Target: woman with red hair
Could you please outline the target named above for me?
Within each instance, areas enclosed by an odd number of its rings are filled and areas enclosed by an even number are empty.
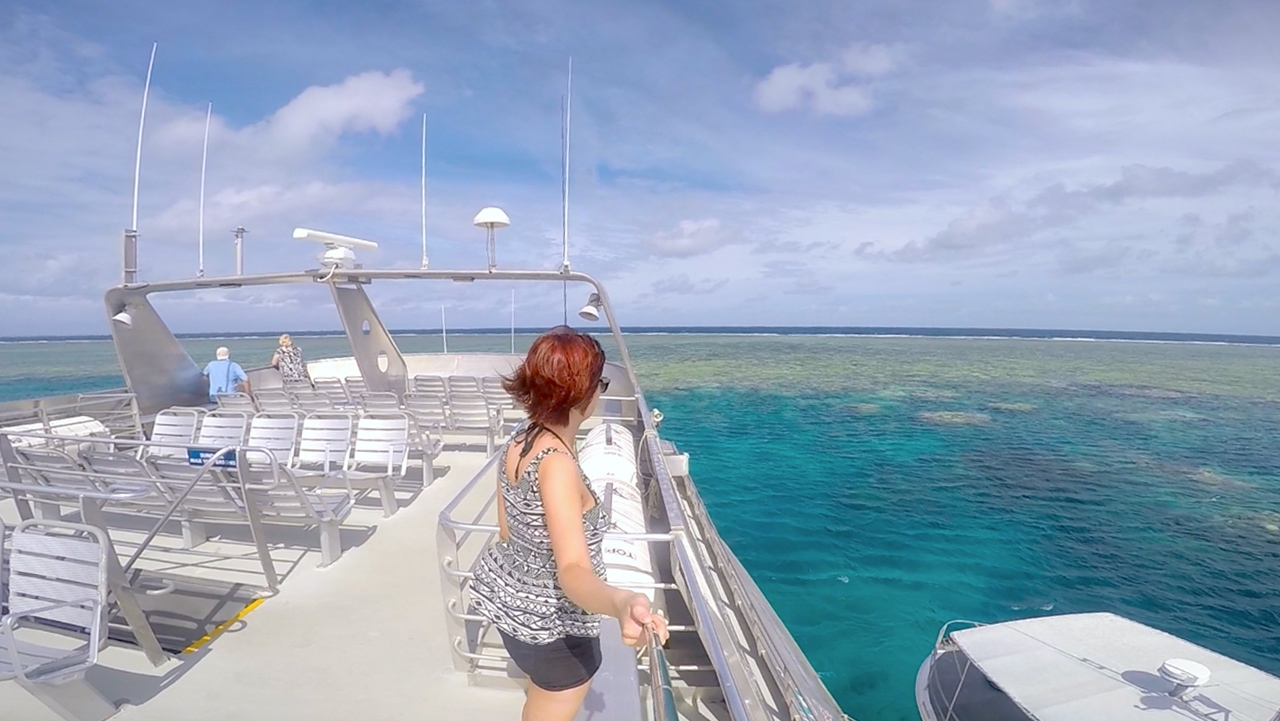
[[[606,615],[619,619],[624,642],[632,646],[644,645],[649,625],[666,641],[666,620],[651,611],[648,597],[606,584],[601,543],[610,518],[577,462],[573,441],[583,421],[594,413],[600,395],[608,388],[609,379],[602,376],[606,358],[598,340],[563,326],[539,336],[504,387],[527,411],[529,421],[502,449],[498,477],[499,540],[489,548],[478,563],[471,586],[475,610],[495,625],[512,660],[532,681],[522,715],[523,721],[570,721],[584,700],[591,679],[600,667],[599,616]]]

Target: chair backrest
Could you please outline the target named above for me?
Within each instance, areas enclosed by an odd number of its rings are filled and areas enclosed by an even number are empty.
[[[344,379],[344,383],[348,396],[352,399],[356,399],[369,390],[367,384],[362,376],[349,376]]]
[[[427,427],[434,426],[446,427],[448,423],[448,418],[443,397],[433,394],[407,394],[404,399],[405,410],[410,414],[419,425]]]
[[[409,392],[415,394],[428,394],[437,395],[444,398],[447,394],[447,389],[444,377],[435,375],[416,375],[412,379]]]
[[[297,409],[305,413],[316,411],[330,411],[335,409],[335,405],[330,395],[308,388],[299,390],[293,393],[293,399]]]
[[[91,472],[102,475],[97,480],[105,486],[112,488],[127,485],[145,488],[153,491],[152,495],[113,504],[110,510],[150,510],[167,509],[172,499],[163,486],[156,483],[150,468],[132,454],[113,452],[85,451],[79,454],[85,465]]]
[[[54,449],[53,448],[14,448],[14,452],[21,465],[28,467],[19,469],[19,474],[24,480],[40,485],[99,492],[103,490],[97,483],[83,475],[85,469],[78,460],[63,452]],[[68,503],[75,502],[75,497],[61,495],[56,497],[59,502]]]
[[[451,403],[454,394],[461,393],[478,393],[480,389],[479,381],[476,377],[470,376],[455,375],[448,378],[448,389]]]
[[[368,465],[396,469],[398,473],[403,473],[409,444],[410,423],[408,414],[403,412],[370,412],[361,417],[356,427],[356,438],[352,453],[352,462],[356,465]]]
[[[296,447],[300,422],[299,414],[292,412],[282,413],[259,413],[252,419],[246,444],[250,446],[266,448],[274,453],[277,462],[284,466],[290,464]],[[247,451],[245,455],[248,463],[270,463],[270,458],[264,453],[257,451]]]
[[[507,392],[501,385],[501,378],[494,376],[487,376],[481,379],[481,393],[491,406],[515,408],[515,402]]]
[[[400,401],[395,393],[387,392],[366,392],[361,395],[360,407],[367,412],[394,412],[400,410]]]
[[[183,493],[187,494],[181,505],[184,513],[189,515],[216,514],[225,518],[239,518],[242,514],[241,506],[232,489],[228,488],[228,479],[216,469],[211,469],[203,475],[195,486],[191,488],[191,481],[201,473],[201,468],[182,460],[166,458],[149,458],[148,462],[157,485],[167,494],[175,497]]]
[[[452,428],[488,428],[491,424],[491,416],[488,402],[483,395],[476,393],[464,393],[451,395],[449,412]]]
[[[332,377],[313,378],[314,387],[315,391],[323,395],[329,399],[331,407],[338,407],[348,405],[350,401],[343,383],[340,379]]]
[[[36,621],[60,623],[82,629],[95,628],[101,623],[107,600],[107,567],[108,539],[102,530],[89,525],[45,520],[28,520],[17,525],[10,539],[11,552],[9,561],[8,602],[11,614],[28,614]]]
[[[234,393],[225,393],[217,395],[217,405],[220,410],[242,412],[251,414],[257,411],[253,398],[247,394],[238,392]]]
[[[218,448],[243,444],[249,423],[249,415],[243,412],[218,410],[206,414],[201,423],[196,442],[199,446]]]
[[[193,443],[201,414],[194,409],[170,408],[156,413],[150,440],[157,442],[173,443],[173,446],[156,446],[144,447],[144,455],[171,456],[185,456],[187,447]]]
[[[294,401],[288,393],[282,390],[271,389],[255,392],[255,399],[259,410],[266,413],[287,412],[294,410]]]
[[[311,413],[304,418],[295,463],[300,466],[328,466],[335,469],[345,466],[351,443],[353,419],[350,414],[330,411]]]

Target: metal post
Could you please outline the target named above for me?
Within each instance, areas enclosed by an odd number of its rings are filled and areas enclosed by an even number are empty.
[[[236,255],[235,262],[235,274],[238,276],[244,274],[244,263],[243,248],[244,236],[248,231],[240,225],[233,232],[235,239],[235,251]]]
[[[137,283],[137,248],[138,234],[136,230],[130,229],[124,230],[123,247],[123,284],[127,285]]]

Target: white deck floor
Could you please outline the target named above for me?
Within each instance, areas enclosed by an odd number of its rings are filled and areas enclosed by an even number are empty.
[[[391,519],[382,518],[376,497],[364,499],[343,528],[373,527],[372,534],[353,533],[354,547],[344,538],[344,556],[329,568],[317,569],[319,550],[273,546],[272,557],[284,578],[279,595],[269,598],[207,647],[155,669],[135,650],[110,647],[87,678],[111,699],[130,701],[116,718],[126,721],[289,720],[357,719],[382,721],[436,719],[518,719],[524,695],[515,688],[469,687],[467,677],[453,669],[446,639],[436,549],[437,515],[483,462],[483,452],[447,451],[436,461],[438,479],[409,503],[409,494],[401,494],[402,509]],[[190,564],[206,560],[181,551],[147,553],[147,566],[265,585],[250,544],[213,541],[200,550],[232,550],[247,557],[242,561]],[[58,717],[14,683],[0,683],[0,718],[16,721],[56,721]],[[11,501],[0,502],[0,516],[12,522],[16,515]],[[176,538],[164,539],[176,550]]]

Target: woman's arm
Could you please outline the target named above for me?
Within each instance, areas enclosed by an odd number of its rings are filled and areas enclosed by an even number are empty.
[[[279,351],[275,351],[270,362],[270,366],[277,369],[279,368],[280,356]]]
[[[644,643],[644,625],[653,624],[664,642],[667,634],[665,619],[651,613],[648,598],[641,594],[610,586],[597,576],[593,569],[582,524],[583,507],[580,477],[576,464],[566,455],[554,453],[545,457],[538,470],[538,480],[559,581],[567,597],[589,613],[608,615],[619,619],[624,640],[631,646]]]

